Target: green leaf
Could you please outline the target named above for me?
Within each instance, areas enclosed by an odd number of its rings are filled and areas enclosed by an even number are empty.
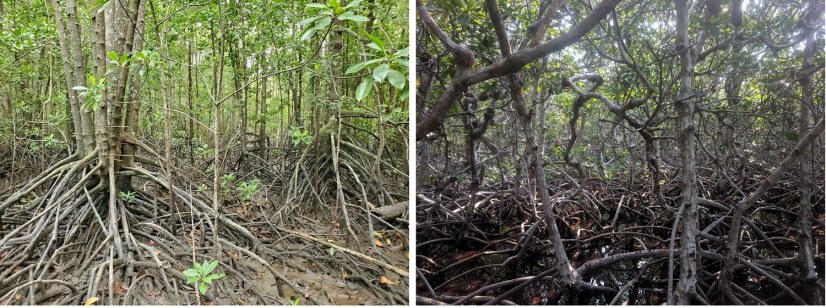
[[[368,65],[381,61],[383,59],[374,59],[372,60],[371,60],[359,63],[356,64],[347,69],[346,74],[349,74],[357,72],[363,69],[364,68]]]
[[[408,57],[409,55],[409,46],[406,47],[396,52],[393,54],[399,57]]]
[[[370,92],[373,82],[371,78],[364,78],[364,79],[359,85],[356,90],[356,99],[359,101],[363,100]]]
[[[403,88],[406,82],[406,80],[405,76],[401,73],[395,70],[389,70],[387,77],[390,84],[396,88],[401,89]]]
[[[187,284],[193,283],[198,281],[201,278],[199,277],[191,277],[187,280]]]
[[[306,5],[306,10],[308,11],[311,9],[326,9],[328,8],[326,5],[318,3],[310,3]]]
[[[337,17],[338,20],[347,20],[353,17],[351,16],[354,16],[354,13],[349,11],[347,11]]]
[[[409,95],[409,87],[406,85],[404,89],[401,92],[398,99],[403,101],[407,99]]]
[[[310,38],[315,34],[316,30],[316,28],[309,28],[308,30],[304,32],[305,33],[301,36],[300,40],[306,40]]]
[[[325,28],[326,27],[331,23],[331,18],[329,17],[323,17],[316,22],[315,28],[316,30]]]
[[[95,85],[95,77],[92,75],[89,76],[90,85],[93,86]]]
[[[211,262],[205,263],[203,268],[202,269],[202,273],[203,275],[207,275],[216,268],[218,264],[218,260],[215,260]]]
[[[72,88],[72,90],[79,91],[88,91],[88,88],[81,86],[76,86]]]
[[[182,273],[190,277],[196,277],[196,278],[200,276],[200,275],[195,269],[189,268],[191,269],[187,269]]]
[[[377,50],[382,52],[384,51],[381,47],[374,43],[370,43],[366,45],[366,46]]]
[[[359,15],[354,15],[349,19],[358,22],[366,22],[370,20],[366,17]]]
[[[123,54],[120,58],[119,62],[121,63],[125,63],[128,59],[128,54]]]
[[[333,256],[335,251],[334,247],[330,247],[330,250],[329,251],[331,256]]]
[[[340,5],[339,6],[339,1],[337,0],[329,0],[328,5],[330,7],[339,7]]]
[[[384,81],[384,80],[387,76],[389,72],[389,65],[385,64],[384,64],[377,66],[373,71],[373,76],[375,81],[380,83]]]
[[[382,41],[378,38],[368,33],[367,35],[370,40],[378,46],[380,51],[384,51],[384,45]],[[369,47],[369,44],[368,45]]]
[[[207,283],[206,283],[202,281],[199,285],[199,289],[202,294],[205,294],[207,290],[208,287]]]
[[[410,68],[409,67],[409,60],[405,59],[396,59],[395,62],[402,66]]]
[[[112,51],[110,51],[107,55],[109,58],[116,62],[118,61],[118,56],[116,52]]]
[[[109,5],[110,1],[106,0],[108,1],[105,1],[97,12],[98,14],[105,10],[105,8]]]
[[[202,265],[196,262],[193,265],[196,270],[200,273],[202,273]]]
[[[459,24],[463,26],[465,26],[468,24],[470,17],[466,14],[462,14],[458,19]]]
[[[347,5],[343,8],[348,9],[358,6],[362,0],[356,0],[347,4]]]
[[[317,16],[315,17],[311,17],[300,21],[298,24],[303,26],[306,25],[307,25],[320,18],[322,16]]]

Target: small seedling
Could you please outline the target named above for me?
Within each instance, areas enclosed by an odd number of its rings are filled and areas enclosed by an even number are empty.
[[[228,194],[230,191],[229,183],[235,179],[235,178],[234,174],[230,173],[229,174],[225,174],[221,176],[221,182],[220,187],[221,185],[222,190],[221,190],[224,195]]]
[[[210,275],[210,272],[216,268],[218,264],[218,260],[215,260],[211,262],[206,262],[202,265],[198,263],[194,263],[194,268],[187,269],[182,273],[190,277],[186,283],[197,283],[199,280],[198,287],[199,291],[203,294],[205,294],[209,285],[211,285],[212,281],[224,277],[225,274],[214,274]]]
[[[134,191],[126,192],[121,191],[118,196],[119,196],[120,199],[126,203],[131,203],[133,202],[135,197],[135,193]]]
[[[303,130],[302,126],[296,127],[292,125],[288,132],[292,137],[294,147],[300,145],[309,145],[312,140],[312,136],[307,130]]]
[[[204,184],[200,184],[200,186],[196,189],[199,191],[205,191],[209,188]]]
[[[293,301],[294,300],[290,300],[290,302],[293,306],[297,306],[300,299],[301,298],[297,298]]]
[[[258,186],[260,183],[260,179],[255,179],[249,182],[244,182],[240,183],[236,189],[240,192],[240,197],[245,201],[252,197],[257,191]]]

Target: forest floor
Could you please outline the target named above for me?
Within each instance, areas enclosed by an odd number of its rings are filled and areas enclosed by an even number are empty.
[[[223,174],[234,174],[233,178],[222,178],[218,216],[212,209],[212,184],[210,159],[177,169],[175,206],[171,208],[162,168],[143,160],[145,168],[131,168],[133,197],[118,197],[117,233],[123,239],[122,244],[112,240],[108,216],[108,194],[100,193],[102,185],[81,185],[79,192],[66,191],[59,203],[43,197],[59,193],[61,178],[72,178],[71,174],[60,174],[49,183],[20,196],[14,192],[29,185],[65,157],[65,153],[51,153],[45,156],[28,153],[18,156],[11,170],[9,160],[0,160],[0,186],[0,204],[19,197],[2,213],[0,226],[0,304],[15,305],[31,304],[80,305],[91,300],[101,304],[180,305],[406,305],[408,300],[409,237],[407,211],[388,219],[372,209],[368,217],[365,203],[354,192],[360,189],[377,190],[364,180],[365,188],[352,187],[355,182],[342,171],[340,185],[321,169],[321,181],[304,174],[316,171],[311,164],[296,168],[299,152],[284,149],[279,156],[261,160],[250,154],[250,162],[229,166],[233,162],[241,162],[231,150]],[[199,292],[197,283],[189,282],[188,272],[216,259],[216,247],[222,252],[213,273],[227,276],[212,279],[205,294]],[[407,182],[395,183],[397,178],[389,178],[382,189],[389,200],[405,201]],[[346,192],[345,207],[338,205],[334,193],[340,188],[342,194]],[[255,187],[248,198],[243,196],[243,187]],[[121,257],[117,252],[118,244],[126,251]]]
[[[528,193],[515,197],[510,183],[484,183],[477,195],[477,206],[468,226],[468,237],[461,238],[469,193],[467,186],[456,182],[445,187],[425,186],[417,192],[417,267],[425,279],[417,279],[416,292],[421,303],[431,300],[449,303],[540,305],[557,303],[562,295],[557,284],[553,250],[541,206],[530,206]],[[549,182],[551,195],[561,203],[556,204],[557,225],[572,266],[580,271],[582,280],[594,286],[607,287],[615,291],[601,294],[580,293],[578,305],[604,305],[612,301],[629,304],[654,305],[664,304],[667,297],[668,257],[617,258],[617,262],[607,260],[629,253],[651,251],[651,255],[668,250],[680,191],[676,181],[662,186],[665,204],[661,204],[644,182],[630,187],[622,179],[590,181],[576,200],[561,200],[573,187],[570,182],[557,180]],[[805,293],[794,277],[798,249],[796,224],[799,198],[794,174],[788,173],[750,215],[754,225],[744,229],[744,241],[753,246],[742,253],[758,264],[775,264],[772,273],[780,273],[776,282],[753,270],[738,271],[732,283],[740,287],[743,304],[787,304],[795,301],[783,290],[790,285],[797,292]],[[735,192],[725,182],[714,180],[711,173],[701,176],[702,196],[719,202],[701,202],[701,224],[703,229],[727,214],[728,208],[736,204]],[[700,244],[704,255],[702,286],[709,288],[720,270],[723,245],[718,236],[725,233],[726,222],[716,221]],[[815,266],[822,291],[824,278],[824,205],[823,176],[816,179],[813,210],[816,214],[812,232],[816,243]],[[752,170],[743,186],[754,188],[763,176]],[[632,286],[631,292],[616,292],[623,286]],[[441,203],[433,199],[441,197]],[[675,279],[680,271],[674,271]]]

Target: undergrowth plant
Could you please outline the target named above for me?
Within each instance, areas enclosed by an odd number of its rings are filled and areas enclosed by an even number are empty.
[[[210,262],[205,262],[203,265],[196,262],[193,264],[194,268],[187,269],[182,273],[191,278],[187,279],[187,283],[198,283],[198,290],[202,293],[200,294],[205,294],[208,289],[208,287],[214,280],[222,278],[225,274],[209,274],[218,266],[218,260],[214,260]]]

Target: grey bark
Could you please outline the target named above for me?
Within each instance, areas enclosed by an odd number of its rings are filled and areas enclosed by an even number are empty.
[[[672,226],[682,230],[680,241],[680,277],[676,290],[669,299],[669,304],[689,305],[692,299],[697,293],[697,287],[699,254],[696,238],[698,233],[697,194],[695,155],[695,140],[693,136],[695,129],[694,117],[695,102],[692,98],[694,94],[694,63],[696,51],[689,40],[688,31],[691,8],[687,0],[679,0],[674,3],[677,12],[676,33],[676,47],[679,52],[681,70],[679,75],[680,85],[675,107],[678,117],[676,124],[676,134],[681,164],[680,186],[681,190],[682,226]]]
[[[54,11],[55,20],[61,53],[62,60],[68,93],[70,109],[73,121],[73,126],[75,133],[75,139],[78,153],[82,156],[86,153],[83,146],[82,131],[77,91],[71,90],[73,87],[77,86],[74,81],[70,61],[69,63],[70,56],[68,44],[65,33],[66,31],[62,16],[62,12],[59,5],[58,0],[52,0]]]

